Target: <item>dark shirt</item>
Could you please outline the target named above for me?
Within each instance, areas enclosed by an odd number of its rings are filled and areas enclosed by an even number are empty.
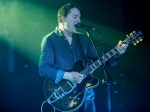
[[[41,53],[39,63],[39,73],[43,78],[43,76],[50,79],[55,80],[55,83],[58,84],[61,80],[63,78],[64,72],[71,69],[76,61],[80,59],[83,59],[87,64],[87,56],[89,60],[90,59],[94,61],[97,59],[97,55],[89,38],[85,35],[81,33],[74,33],[71,45],[69,43],[67,39],[63,34],[57,27],[55,30],[44,37],[41,44]],[[109,64],[112,66],[116,65],[117,63],[118,62],[114,61]],[[80,40],[80,45],[79,43]]]

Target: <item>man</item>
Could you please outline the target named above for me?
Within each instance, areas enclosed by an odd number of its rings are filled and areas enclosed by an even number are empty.
[[[39,64],[39,71],[40,75],[52,80],[56,83],[54,84],[59,84],[62,79],[66,79],[71,81],[71,82],[75,84],[79,84],[83,81],[84,75],[79,73],[79,71],[73,71],[69,72],[66,70],[70,70],[73,66],[76,61],[80,59],[83,59],[86,66],[89,62],[86,60],[90,59],[94,61],[98,59],[98,57],[89,38],[85,35],[80,33],[77,33],[75,25],[81,22],[80,17],[81,17],[79,5],[72,3],[68,3],[64,5],[58,10],[58,26],[55,30],[44,37],[41,44],[41,52]],[[96,110],[94,102],[94,93],[93,89],[87,89],[85,93],[84,101],[83,104],[79,110],[81,110],[85,112],[95,112]],[[117,64],[118,56],[124,53],[125,52],[128,45],[124,44],[120,41],[117,48],[119,52],[117,58],[115,56],[113,61],[108,61],[106,65],[110,65],[113,66]]]

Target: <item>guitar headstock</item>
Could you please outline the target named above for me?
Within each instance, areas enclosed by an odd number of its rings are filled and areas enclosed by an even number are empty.
[[[133,32],[129,34],[131,35],[126,35],[126,39],[122,42],[126,42],[125,43],[129,44],[133,43],[135,45],[141,41],[142,41],[144,36],[143,35],[141,31],[133,31]]]

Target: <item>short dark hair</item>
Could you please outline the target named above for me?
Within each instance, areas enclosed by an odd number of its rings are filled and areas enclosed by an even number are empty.
[[[65,4],[59,8],[57,16],[58,19],[58,23],[62,22],[61,17],[63,15],[65,17],[69,14],[71,9],[76,7],[76,8],[80,10],[80,8],[78,4],[72,3],[69,3]]]

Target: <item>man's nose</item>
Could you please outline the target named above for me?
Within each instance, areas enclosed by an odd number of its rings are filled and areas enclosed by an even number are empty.
[[[81,21],[79,17],[78,20],[79,24]]]

